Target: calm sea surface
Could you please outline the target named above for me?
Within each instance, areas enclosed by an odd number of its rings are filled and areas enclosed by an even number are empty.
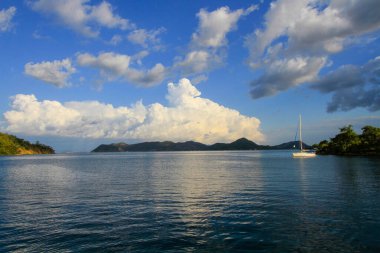
[[[309,159],[293,159],[288,151],[252,151],[248,152],[178,152],[79,154],[12,157],[0,157],[0,252],[231,252],[380,252],[380,159],[373,158],[321,156]]]

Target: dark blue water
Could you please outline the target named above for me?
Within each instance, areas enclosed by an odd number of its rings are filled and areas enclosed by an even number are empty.
[[[347,158],[328,156],[305,159],[292,159],[289,152],[206,152],[93,154],[10,157],[0,157],[0,252],[209,252],[380,252],[380,159],[370,158]]]

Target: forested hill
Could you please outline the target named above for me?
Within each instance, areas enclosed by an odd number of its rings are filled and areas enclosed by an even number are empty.
[[[18,138],[15,136],[3,133],[0,132],[0,155],[16,155],[39,154],[54,154],[55,152],[53,148],[49,146],[43,144],[37,143],[33,144],[28,141]]]
[[[191,141],[183,142],[177,142],[177,143],[169,141],[157,142],[146,142],[134,144],[118,143],[107,144],[103,144],[94,149],[92,152],[117,152],[150,151],[203,151],[210,150],[208,151],[237,150],[268,150],[291,149],[295,149],[299,148],[299,142],[289,142],[274,146],[262,145],[257,144],[245,138],[241,138],[231,143],[217,143],[210,145],[203,144],[198,142]],[[311,147],[303,142],[303,147],[307,149]]]

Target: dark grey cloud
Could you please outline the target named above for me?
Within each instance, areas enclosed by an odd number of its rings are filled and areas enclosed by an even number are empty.
[[[346,111],[361,107],[369,110],[370,111],[376,111],[380,110],[380,57],[378,57],[361,66],[346,65],[341,67],[335,71],[329,73],[313,83],[310,87],[319,91],[322,93],[333,93],[332,98],[327,107],[327,112],[334,112],[339,110]]]
[[[359,33],[371,31],[377,29],[380,25],[380,17],[379,13],[380,9],[380,0],[362,0],[360,1],[353,1],[349,2],[345,1],[340,1],[342,6],[347,6],[347,17],[350,17],[352,23],[355,31]]]
[[[355,87],[355,88],[340,90],[336,91],[332,97],[332,99],[329,103],[327,107],[327,112],[334,112],[339,110],[344,111],[348,111],[357,108],[362,107],[374,112],[380,110],[380,87],[375,87],[368,89],[364,89],[360,87]]]
[[[245,44],[251,53],[247,63],[254,69],[260,69],[262,74],[259,78],[251,82],[252,89],[251,94],[254,99],[277,94],[293,87],[313,83],[315,88],[324,93],[333,93],[333,101],[338,102],[329,104],[330,111],[351,109],[350,104],[356,107],[364,107],[370,110],[377,110],[372,105],[377,101],[375,96],[369,96],[376,83],[376,70],[368,65],[375,63],[368,63],[365,67],[345,66],[333,73],[319,79],[318,84],[314,83],[319,77],[321,71],[329,62],[330,55],[341,52],[351,44],[360,41],[364,43],[371,43],[371,40],[365,41],[361,39],[367,35],[378,39],[380,30],[380,0],[333,0],[329,1],[299,0],[277,0],[270,8],[266,14],[264,28],[256,30],[246,38]],[[354,96],[349,99],[349,89],[364,101],[353,103]],[[312,61],[314,59],[324,59],[324,62]],[[341,96],[334,96],[344,89]],[[305,59],[304,64],[298,59]],[[368,76],[364,73],[371,71]],[[287,64],[296,62],[300,64]],[[278,62],[287,63],[282,65]]]
[[[303,58],[299,57],[290,59],[275,61],[267,65],[265,73],[259,78],[251,82],[251,95],[254,99],[268,96],[272,96],[282,91],[298,85],[301,83],[313,81],[322,67],[324,66],[326,59],[322,57],[309,57]]]
[[[322,93],[328,93],[333,92],[338,90],[351,88],[363,85],[365,84],[365,80],[363,76],[362,69],[359,67],[350,65],[346,65],[341,67],[337,70],[329,73],[318,80],[318,81],[311,85],[311,87],[318,90]]]

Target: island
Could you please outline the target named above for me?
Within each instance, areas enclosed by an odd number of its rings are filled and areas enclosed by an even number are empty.
[[[364,126],[362,129],[362,133],[359,135],[354,131],[352,125],[350,125],[340,128],[340,132],[334,137],[329,140],[331,141],[324,140],[317,144],[312,147],[316,149],[316,153],[322,155],[327,155],[360,156],[380,156],[380,128],[375,127],[371,126]]]
[[[0,132],[0,155],[20,155],[43,154],[54,154],[55,152],[53,148],[49,146],[39,143],[38,141],[34,144],[33,144],[28,141],[18,138],[15,136],[3,133]]]
[[[288,142],[273,146],[256,144],[256,143],[245,138],[241,138],[231,143],[216,143],[211,145],[207,145],[202,143],[192,141],[180,142],[163,141],[161,142],[146,142],[134,144],[128,144],[123,142],[119,143],[101,144],[91,152],[131,152],[142,151],[146,152],[151,151],[212,151],[235,150],[271,150],[294,149],[299,149],[300,142],[294,141]],[[304,143],[303,142],[303,146],[308,150],[312,147]]]

